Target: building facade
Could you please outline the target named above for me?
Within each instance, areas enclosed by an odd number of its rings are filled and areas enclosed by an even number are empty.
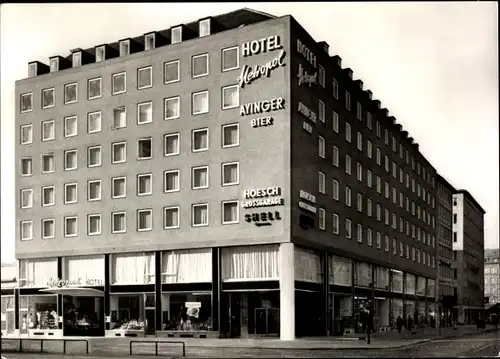
[[[15,290],[18,286],[17,280],[18,272],[18,268],[17,263],[2,263],[1,267],[1,335],[3,336],[15,334],[16,330],[15,325],[15,317],[16,317],[14,296]]]
[[[488,304],[495,304],[500,303],[500,249],[485,249],[484,262],[484,277],[485,299],[488,298]]]
[[[458,190],[453,196],[453,234],[454,268],[457,270],[456,277],[458,300],[458,323],[473,323],[480,319],[484,306],[484,216],[485,212],[468,191],[462,190]]]
[[[457,312],[454,308],[457,304],[458,297],[453,260],[453,194],[456,190],[448,181],[438,174],[437,179],[437,227],[438,249],[438,257],[439,267],[438,271],[439,283],[438,298],[442,305],[442,317],[446,323],[451,324],[449,319],[456,320]]]
[[[16,334],[31,336],[110,335],[135,335],[221,337],[276,336],[286,339],[310,335],[340,335],[361,330],[360,312],[364,306],[372,306],[378,330],[393,328],[397,317],[413,317],[423,325],[432,325],[435,316],[436,244],[436,171],[419,151],[418,145],[347,68],[342,68],[340,56],[329,56],[328,43],[315,41],[291,16],[276,17],[245,9],[85,50],[77,49],[68,57],[50,57],[50,67],[38,61],[29,64],[29,78],[16,82],[17,233],[16,256],[19,261],[19,287],[14,291]]]

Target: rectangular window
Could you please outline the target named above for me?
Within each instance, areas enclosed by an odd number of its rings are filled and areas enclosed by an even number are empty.
[[[125,128],[127,123],[126,119],[127,117],[126,112],[126,108],[127,107],[123,106],[122,107],[118,107],[113,109],[113,125],[112,129],[116,129]]]
[[[139,160],[150,159],[152,158],[152,138],[142,138],[144,139],[139,139],[137,143],[138,144],[137,149],[137,156]]]
[[[28,208],[32,208],[33,204],[33,190],[31,189],[25,189],[21,190],[21,197],[20,195],[21,201],[21,208],[23,209]]]
[[[371,130],[372,130],[372,117],[370,112],[368,112],[366,113],[367,123],[367,128]]]
[[[358,181],[362,182],[363,180],[363,169],[361,163],[357,162],[357,177]]]
[[[112,233],[122,233],[126,232],[126,212],[113,212],[112,215]]]
[[[319,229],[324,230],[325,230],[326,225],[325,221],[326,223],[325,215],[326,217],[325,210],[326,209],[320,208],[318,210],[318,225]]]
[[[379,176],[377,176],[376,181],[377,192],[380,194],[382,193],[382,188],[381,177]]]
[[[209,95],[208,91],[204,91],[200,92],[194,93],[192,95],[192,114],[195,115],[199,114],[208,113],[209,111]]]
[[[200,129],[198,130],[193,130],[192,133],[192,151],[195,152],[205,151],[209,149],[209,134],[208,129]]]
[[[376,148],[376,161],[377,165],[381,166],[381,152],[379,148]]]
[[[198,25],[199,25],[199,37],[202,37],[210,35],[211,31],[210,30],[211,19],[204,19],[206,20],[201,20]]]
[[[196,78],[209,75],[209,55],[207,54],[203,54],[201,55],[193,56],[192,59],[192,78]]]
[[[371,199],[367,199],[367,215],[370,217],[372,217],[372,201]]]
[[[325,158],[325,140],[322,136],[318,135],[318,151],[319,157],[324,158]]]
[[[88,195],[88,201],[97,201],[101,200],[101,181],[99,180],[95,180],[93,181],[88,181],[87,191]]]
[[[25,125],[21,126],[20,131],[20,144],[22,145],[31,144],[33,139],[33,125],[29,124],[31,125]]]
[[[126,177],[114,177],[116,178],[112,178],[112,198],[116,199],[117,198],[124,198],[126,195]]]
[[[333,152],[332,161],[334,166],[338,167],[339,165],[339,151],[338,147],[334,146],[333,147]]]
[[[345,158],[345,172],[350,175],[351,175],[351,157],[348,155],[346,155]]]
[[[339,116],[337,112],[333,111],[333,131],[337,133],[339,133]]]
[[[88,99],[90,100],[100,98],[102,95],[102,82],[101,78],[96,78],[94,79],[89,79],[88,82],[87,90],[88,94]]]
[[[222,128],[222,146],[223,148],[234,147],[239,145],[239,124],[235,124],[223,125]]]
[[[55,124],[54,120],[49,120],[51,121],[46,121],[42,122],[42,141],[47,141],[54,140],[55,138]]]
[[[64,118],[64,136],[67,138],[76,136],[78,133],[78,127],[77,116],[72,116]]]
[[[387,129],[384,129],[384,141],[385,145],[389,146],[387,145],[389,145],[389,134]]]
[[[152,209],[142,209],[137,211],[137,231],[151,231],[152,229]]]
[[[73,237],[77,236],[77,228],[78,224],[77,221],[77,217],[65,217],[64,220],[64,236],[67,237]]]
[[[151,50],[155,48],[155,35],[154,33],[150,33],[150,34],[145,35],[145,51]]]
[[[152,193],[152,174],[140,174],[138,175],[137,176],[137,194],[138,196],[151,195]]]
[[[357,241],[361,243],[362,243],[363,239],[362,226],[361,224],[357,224]]]
[[[359,151],[362,151],[363,149],[363,138],[361,133],[359,132],[357,132],[357,147]]]
[[[392,240],[392,249],[393,249],[392,253],[393,255],[397,255],[397,241],[394,237]]]
[[[47,239],[54,238],[55,236],[55,220],[53,219],[43,219],[42,222],[42,237],[43,239]]]
[[[177,206],[174,206],[170,207],[165,207],[164,210],[164,229],[170,229],[179,228],[180,224],[179,219],[180,219],[179,212],[179,207]]]
[[[174,133],[172,134],[166,134],[164,137],[164,155],[167,156],[171,156],[180,154],[180,137],[179,133]]]
[[[345,189],[345,202],[346,206],[351,207],[351,191],[350,187],[346,186]]]
[[[222,186],[235,185],[239,184],[239,163],[237,162],[234,162],[230,163],[223,163],[222,166]]]
[[[171,29],[171,42],[172,44],[179,43],[182,41],[182,27],[180,26],[176,27]]]
[[[42,107],[43,109],[55,107],[55,89],[53,88],[49,88],[51,89],[46,89],[42,90]]]
[[[100,46],[95,49],[95,62],[101,62],[105,60],[105,48],[104,46]]]
[[[227,48],[222,50],[222,72],[229,71],[239,68],[239,48],[240,47],[236,46],[235,47]]]
[[[72,84],[68,84],[64,85],[64,102],[65,104],[69,104],[77,102],[78,95],[78,84],[76,83],[70,83]]]
[[[64,185],[64,203],[67,204],[76,203],[78,199],[77,183],[68,183]]]
[[[113,74],[112,77],[112,94],[114,95],[124,93],[126,92],[126,72],[120,72],[122,73]]]
[[[325,113],[326,109],[325,108],[325,104],[323,101],[319,100],[318,101],[318,112],[319,120],[324,123],[325,123]]]
[[[357,210],[360,212],[364,211],[363,210],[363,203],[362,194],[358,193],[357,196]]]
[[[209,186],[209,175],[208,166],[204,166],[202,167],[196,167],[192,168],[192,189],[199,189],[208,188]]]
[[[346,109],[350,111],[351,109],[351,97],[349,92],[347,90],[345,93],[345,105]]]
[[[72,67],[76,67],[81,66],[81,62],[82,56],[81,52],[77,51],[79,52],[74,52],[72,55]]]
[[[222,224],[234,224],[239,222],[239,210],[238,201],[225,201],[223,202],[222,203]]]
[[[166,62],[164,65],[164,83],[166,84],[178,82],[180,81],[180,61],[178,60],[173,60],[175,61]]]
[[[21,113],[24,113],[29,112],[33,110],[33,94],[31,93],[25,93],[27,94],[22,94],[20,100],[20,107]]]
[[[333,97],[336,99],[338,99],[339,95],[339,85],[337,80],[335,79],[333,79],[332,86],[333,93]]]
[[[112,144],[112,159],[111,159],[113,164],[122,163],[126,162],[126,142],[118,142]]]
[[[97,111],[97,112],[88,113],[87,122],[87,131],[90,135],[90,133],[94,133],[101,132],[102,128],[102,116],[101,111]]]
[[[396,139],[393,135],[392,140],[392,148],[393,152],[397,153],[397,144]]]
[[[68,150],[64,152],[64,169],[67,170],[76,170],[77,168],[77,150]]]
[[[389,237],[387,236],[385,236],[385,251],[388,252],[390,251],[389,244]]]
[[[42,187],[42,206],[51,206],[55,204],[55,190],[54,186],[49,186],[47,187]]]
[[[120,52],[120,56],[126,56],[130,54],[130,40],[123,40],[125,41],[121,41],[119,47]]]
[[[381,131],[380,122],[378,121],[376,121],[376,134],[378,138],[381,138]]]
[[[357,103],[357,117],[361,122],[362,118],[362,106],[358,101]]]
[[[137,124],[139,125],[153,122],[152,102],[145,102],[143,103],[139,103],[137,106]]]
[[[192,226],[207,226],[208,224],[208,204],[204,203],[206,204],[196,204],[192,206]]]
[[[372,231],[369,227],[367,230],[367,245],[371,247],[372,245],[373,247],[373,240]]]
[[[88,234],[89,236],[96,235],[100,235],[101,233],[101,215],[99,214],[90,214],[92,215],[88,215]]]
[[[389,213],[388,209],[385,209],[384,212],[385,225],[389,225]]]
[[[381,234],[382,233],[378,232],[376,234],[376,243],[377,249],[381,249],[382,245],[381,244]]]
[[[21,240],[32,240],[33,238],[33,226],[32,221],[21,221],[20,226],[20,232]]]
[[[90,167],[94,167],[101,166],[101,146],[91,146],[93,147],[88,147],[87,152],[87,166]]]
[[[153,67],[149,66],[148,67],[140,68],[137,71],[137,88],[139,89],[143,89],[147,88],[152,87],[152,68]]]
[[[385,171],[388,172],[390,172],[389,163],[389,159],[387,155],[385,155],[384,158],[385,162],[384,163],[385,167]]]
[[[325,186],[326,186],[325,181],[325,175],[323,172],[319,171],[318,176],[318,182],[319,180],[318,187],[318,191],[323,194],[325,194],[326,191]]]
[[[457,232],[453,232],[453,241],[455,244],[458,240],[458,236]]]
[[[378,203],[376,206],[377,221],[379,221],[380,223],[381,219],[381,207]]]
[[[178,97],[173,97],[165,99],[164,102],[165,120],[175,119],[180,117],[180,97],[176,96]]]
[[[456,224],[457,224],[458,217],[456,213],[454,214],[453,215],[453,223]]]
[[[345,124],[345,140],[350,143],[351,141],[351,126],[347,121]]]
[[[367,157],[371,159],[372,157],[372,142],[369,140],[367,140]]]
[[[180,174],[179,170],[169,170],[164,172],[164,192],[167,193],[174,192],[178,192],[180,189]]]
[[[55,162],[54,155],[52,154],[43,154],[42,157],[42,173],[49,173],[54,172],[55,168]]]
[[[324,89],[326,85],[326,75],[324,67],[320,65],[318,65],[319,85],[320,84]]]
[[[339,182],[337,180],[333,179],[333,186],[332,190],[333,194],[333,198],[338,201],[339,199]]]
[[[332,219],[333,233],[335,234],[339,234],[339,215],[334,213]]]
[[[239,107],[239,86],[237,85],[232,85],[230,86],[222,87],[222,108],[223,110],[228,109]]]
[[[346,219],[345,222],[345,237],[348,239],[352,238],[351,224],[351,220],[350,219]]]
[[[394,178],[397,178],[397,166],[395,162],[392,162],[392,174]]]
[[[56,58],[50,58],[49,62],[50,70],[51,73],[59,70],[59,60],[56,56]]]

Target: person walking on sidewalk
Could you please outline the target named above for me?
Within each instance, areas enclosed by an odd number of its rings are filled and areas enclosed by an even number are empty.
[[[371,308],[370,308],[364,317],[365,319],[365,323],[366,336],[367,344],[370,344],[371,342],[371,334],[374,328],[374,321],[373,312]]]
[[[402,315],[399,315],[396,321],[396,327],[398,331],[398,332],[401,336],[401,332],[403,327],[403,320],[401,316]]]

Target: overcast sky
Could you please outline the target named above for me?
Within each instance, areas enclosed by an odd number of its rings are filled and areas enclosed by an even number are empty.
[[[2,261],[14,259],[15,228],[14,145],[14,82],[27,76],[28,62],[38,60],[47,63],[49,56],[58,55],[66,56],[72,48],[85,48],[196,20],[204,16],[225,13],[245,6],[279,16],[290,14],[318,41],[328,41],[331,55],[337,54],[342,58],[344,67],[349,67],[364,84],[419,144],[424,155],[440,173],[456,187],[469,190],[487,212],[485,219],[485,242],[487,247],[499,247],[499,194],[498,33],[497,2],[476,2],[338,3],[254,3],[132,4],[7,4],[0,7],[1,115],[1,254]]]

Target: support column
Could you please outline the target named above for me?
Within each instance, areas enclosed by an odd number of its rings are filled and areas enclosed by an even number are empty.
[[[331,320],[332,314],[330,310],[330,306],[329,283],[329,256],[328,252],[323,252],[323,259],[322,263],[323,267],[323,281],[324,309],[325,319],[324,323],[325,331],[326,336],[330,336],[332,329]]]
[[[57,308],[58,320],[60,319],[58,318],[63,318],[63,298],[62,294],[58,294],[57,297]],[[58,256],[57,261],[57,278],[61,279],[65,279],[67,278],[63,278],[63,258]],[[58,329],[62,330],[63,328],[63,323],[62,321],[58,323]]]
[[[20,322],[19,318],[20,314],[20,291],[19,287],[18,287],[14,289],[14,293],[15,313],[15,329],[18,330],[20,329]]]
[[[280,340],[295,340],[295,278],[294,247],[294,243],[282,243],[279,247],[279,267],[280,305]]]
[[[220,283],[220,248],[212,248],[212,327],[213,331],[220,331],[219,325],[220,321],[220,301],[221,297],[220,288],[221,288]]]
[[[110,317],[110,283],[111,279],[110,272],[110,254],[105,254],[104,263],[104,275],[105,273],[104,280],[104,311],[105,319],[107,318],[105,317]],[[105,321],[105,330],[110,330],[110,321],[106,320]]]
[[[155,255],[155,327],[156,331],[161,331],[163,322],[162,314],[162,279],[161,272],[162,274],[161,265],[161,252],[156,250]]]

